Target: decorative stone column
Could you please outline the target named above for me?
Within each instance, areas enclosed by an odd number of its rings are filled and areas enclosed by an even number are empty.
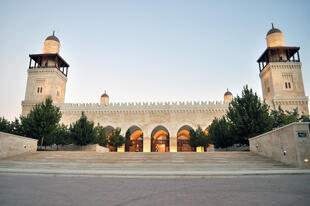
[[[169,140],[170,144],[170,152],[177,152],[177,137],[170,137],[170,142]]]
[[[143,137],[143,152],[151,152],[151,138],[149,137]]]

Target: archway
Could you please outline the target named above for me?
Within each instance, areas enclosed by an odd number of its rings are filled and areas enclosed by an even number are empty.
[[[127,131],[125,136],[126,138],[125,151],[128,152],[143,152],[143,133],[141,129],[139,127],[135,126],[131,126]]]
[[[169,133],[167,129],[163,126],[158,126],[154,128],[151,134],[151,152],[169,152]]]
[[[109,125],[105,127],[104,127],[107,138],[108,140],[112,134],[113,130],[115,130],[115,128]],[[109,145],[106,146],[108,147],[110,151],[112,151],[116,152],[117,150],[118,149]]]
[[[195,148],[194,148],[190,146],[190,131],[194,130],[193,129],[193,128],[187,125],[184,125],[178,130],[177,135],[177,151],[180,152],[190,152],[195,151]]]

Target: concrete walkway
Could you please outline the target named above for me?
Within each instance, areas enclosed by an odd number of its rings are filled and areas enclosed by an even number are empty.
[[[303,170],[291,167],[275,161],[247,152],[224,152],[202,153],[106,153],[84,152],[53,151],[47,152],[38,152],[30,154],[17,156],[0,160],[0,173],[31,174],[60,175],[93,176],[104,176],[133,177],[144,176],[148,177],[152,176],[167,177],[186,176],[190,177],[209,176],[227,176],[250,175],[282,175],[305,174],[310,174],[310,170]]]

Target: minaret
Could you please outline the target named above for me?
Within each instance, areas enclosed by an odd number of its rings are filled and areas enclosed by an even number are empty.
[[[224,103],[229,103],[233,100],[233,96],[231,92],[227,89],[227,90],[224,95]]]
[[[65,98],[66,86],[69,64],[59,55],[60,43],[59,39],[56,37],[54,31],[52,35],[47,37],[44,42],[43,53],[41,54],[29,54],[30,60],[28,70],[28,75],[26,88],[25,97],[24,101],[22,101],[22,115],[27,115],[34,105],[44,101],[47,97],[51,97],[56,104],[63,103]]]
[[[107,93],[106,94],[106,90],[103,95],[101,95],[100,99],[100,103],[101,105],[105,105],[105,106],[109,105],[109,97]]]
[[[292,111],[293,109],[298,108],[299,114],[309,114],[308,107],[308,98],[305,94],[302,73],[299,53],[300,47],[285,46],[284,40],[284,36],[280,29],[276,28],[272,23],[272,28],[268,32],[266,36],[267,48],[259,58],[257,61],[259,65],[259,69],[263,95],[263,99],[270,105],[271,109],[278,109],[279,105],[284,110]]]

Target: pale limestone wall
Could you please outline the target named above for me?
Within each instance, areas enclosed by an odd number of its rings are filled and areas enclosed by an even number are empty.
[[[264,69],[260,74],[262,89],[263,93],[263,97],[271,107],[271,109],[277,109],[280,105],[282,109],[291,111],[297,107],[300,114],[302,113],[309,114],[308,107],[308,98],[305,94],[302,74],[300,62],[270,62]],[[286,88],[284,83],[290,83],[292,88]]]
[[[310,150],[309,123],[293,123],[288,125],[274,130],[250,139],[249,138],[250,147],[250,151],[257,154],[271,158],[275,160],[280,161],[286,164],[291,165],[298,167],[305,168],[310,168],[310,162],[304,162],[304,159],[310,159]],[[302,132],[306,134],[306,137],[299,137],[298,133]]]
[[[81,149],[83,151],[94,151],[100,153],[109,152],[109,149],[105,147],[103,147],[97,144],[92,144],[90,145],[82,146]]]
[[[82,111],[84,111],[89,120],[94,122],[96,126],[98,123],[103,126],[119,127],[122,129],[121,134],[125,135],[126,131],[132,126],[137,126],[143,131],[143,152],[151,152],[151,134],[154,128],[160,125],[165,127],[169,131],[170,139],[170,152],[177,152],[177,133],[180,128],[185,125],[191,126],[194,130],[199,126],[205,129],[209,126],[214,118],[223,116],[228,108],[228,104],[220,102],[193,102],[195,103],[187,102],[188,103],[180,102],[167,102],[165,103],[125,103],[121,104],[119,103],[106,105],[94,104],[56,104],[59,106],[62,113],[61,123],[68,125],[72,124],[80,118]]]
[[[46,68],[42,69],[28,69],[28,76],[26,90],[25,95],[25,99],[22,103],[22,115],[24,116],[29,113],[34,105],[43,101],[48,97],[52,97],[54,103],[64,103],[66,89],[66,85],[67,79],[57,68]],[[42,92],[38,92],[38,88],[42,88]]]
[[[69,125],[77,121],[81,116],[83,111],[90,121],[93,121],[97,125],[98,123],[104,127],[109,126],[121,128],[121,134],[125,135],[127,130],[132,126],[137,126],[143,131],[143,152],[151,152],[151,134],[154,128],[158,126],[163,126],[168,130],[170,138],[170,152],[177,152],[177,132],[182,126],[187,125],[196,130],[200,125],[204,130],[210,125],[215,117],[219,118],[226,114],[229,104],[221,102],[166,102],[164,103],[116,103],[107,105],[95,104],[71,104],[67,103],[63,104],[56,104],[62,113],[61,123]],[[35,105],[23,103],[24,112],[27,108],[31,108]]]
[[[109,152],[109,149],[105,147],[103,147],[97,144],[92,144],[84,146],[74,145],[75,144],[63,145],[58,145],[58,148],[56,144],[49,146],[38,146],[39,150],[40,149],[52,151],[95,151],[99,153],[105,152]]]
[[[6,133],[2,132],[0,132],[0,158],[3,158],[21,154],[29,152],[33,152],[37,151],[37,142],[38,140],[33,139],[19,136]]]
[[[97,144],[96,145],[96,152],[101,153],[109,152],[109,149],[106,147],[101,146]]]

